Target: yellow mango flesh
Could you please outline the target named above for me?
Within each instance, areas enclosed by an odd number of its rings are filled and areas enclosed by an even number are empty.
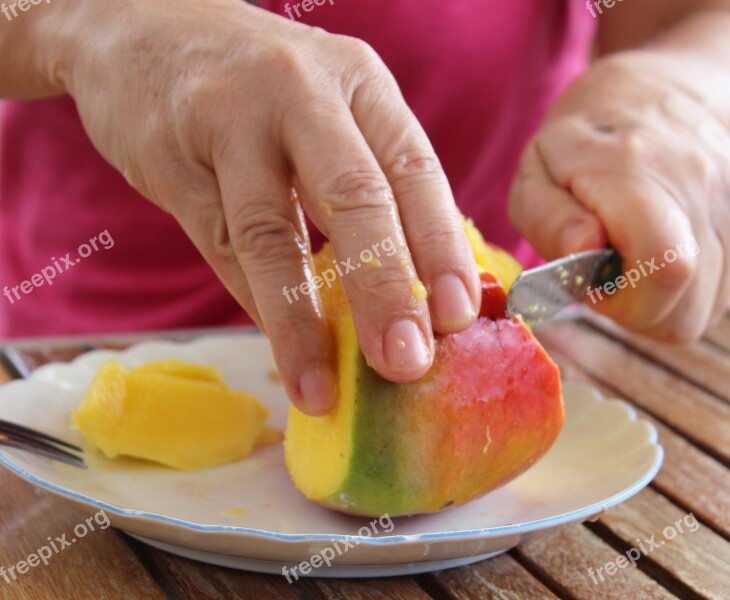
[[[100,368],[81,404],[72,416],[73,423],[84,435],[88,442],[109,458],[124,456],[146,459],[181,470],[192,470],[216,466],[245,458],[252,451],[260,436],[271,439],[272,431],[264,422],[270,413],[253,395],[228,389],[214,368],[202,365],[188,364],[173,360],[160,361],[128,370],[117,361],[111,359]]]
[[[331,325],[337,336],[339,400],[333,411],[324,416],[313,418],[306,415],[294,407],[290,407],[285,444],[285,448],[312,449],[312,453],[286,452],[286,462],[292,478],[305,496],[311,499],[324,499],[337,492],[347,477],[351,466],[354,419],[354,402],[349,400],[356,397],[356,367],[359,350],[355,328],[349,310],[342,313],[333,311],[325,299],[330,320],[334,317],[340,322]],[[316,260],[319,264],[322,258],[328,258],[330,251],[328,247],[317,256]],[[316,453],[316,461],[311,460]]]
[[[464,229],[480,273],[491,273],[498,279],[507,292],[522,270],[522,266],[510,253],[492,244],[487,243],[480,232],[473,224],[472,219],[464,219]]]
[[[345,490],[359,488],[358,471],[367,471],[370,467],[380,469],[384,466],[371,463],[371,457],[362,455],[356,448],[356,427],[372,430],[373,439],[378,439],[383,429],[395,424],[387,420],[392,416],[389,411],[381,411],[376,415],[363,417],[364,411],[355,406],[357,399],[368,392],[362,388],[366,375],[361,371],[358,359],[360,352],[352,316],[341,284],[338,280],[331,288],[323,286],[320,292],[331,330],[335,332],[338,362],[339,399],[332,413],[319,417],[309,417],[292,405],[290,409],[285,442],[287,466],[294,482],[305,497],[335,509],[355,512]],[[464,220],[464,227],[480,271],[494,274],[507,290],[522,270],[521,264],[508,253],[486,242],[470,220]],[[333,258],[331,248],[327,244],[315,258],[315,271],[320,273],[331,266]],[[363,418],[368,420],[367,427],[361,422]],[[401,459],[394,457],[394,462]]]
[[[195,363],[186,363],[173,359],[169,359],[150,362],[133,369],[137,373],[150,373],[165,374],[191,380],[206,381],[224,386],[220,374],[217,369],[209,365],[203,365]]]

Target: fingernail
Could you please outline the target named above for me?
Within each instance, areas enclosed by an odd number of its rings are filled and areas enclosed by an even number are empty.
[[[333,408],[336,402],[337,390],[337,378],[332,368],[327,365],[317,365],[306,370],[299,380],[299,388],[301,400],[300,405],[303,411],[310,415],[317,416],[326,414]]]
[[[416,323],[410,320],[402,320],[393,324],[387,331],[383,338],[384,356],[387,365],[395,372],[407,375],[419,376],[422,372],[430,366],[431,360],[430,352],[425,339],[420,329]]]
[[[471,298],[462,280],[454,274],[448,274],[437,278],[432,287],[432,307],[440,327],[446,328],[450,331],[464,329],[476,318],[476,311]]]
[[[605,242],[600,227],[596,226],[595,219],[583,217],[578,217],[568,222],[561,235],[561,250],[563,254],[569,254],[604,246]]]

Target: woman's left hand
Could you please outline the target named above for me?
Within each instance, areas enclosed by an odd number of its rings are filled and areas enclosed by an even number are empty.
[[[572,252],[611,245],[623,256],[624,279],[616,279],[617,287],[594,290],[588,301],[589,306],[629,328],[669,341],[687,341],[699,338],[713,321],[722,317],[730,302],[730,130],[715,110],[686,88],[673,73],[674,60],[657,52],[644,50],[616,54],[601,60],[571,86],[557,102],[525,151],[510,197],[510,215],[514,224],[544,258],[551,260]]]

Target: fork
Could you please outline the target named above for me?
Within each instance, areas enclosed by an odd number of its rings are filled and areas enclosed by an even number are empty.
[[[21,425],[0,419],[0,445],[19,449],[81,468],[87,468],[83,458],[70,451],[84,453],[82,448],[46,434]],[[28,377],[33,368],[27,364],[23,353],[10,346],[0,347],[0,361],[8,372],[16,379],[24,379]]]
[[[23,450],[77,467],[86,469],[86,465],[82,457],[70,451],[82,453],[83,449],[77,446],[41,432],[13,423],[0,419],[0,445]]]

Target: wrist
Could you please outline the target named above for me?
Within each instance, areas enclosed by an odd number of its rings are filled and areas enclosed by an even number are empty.
[[[78,8],[57,0],[45,0],[44,2],[31,4],[22,2],[2,3],[0,18],[0,54],[3,58],[0,68],[0,96],[21,99],[38,98],[65,93],[64,74],[70,64],[69,58],[74,54],[68,44],[73,37],[68,33],[74,19],[70,16]]]
[[[1,70],[7,79],[0,87],[2,95],[20,98],[44,97],[67,93],[73,95],[74,87],[85,78],[82,74],[93,57],[104,54],[114,40],[125,31],[123,24],[125,18],[122,14],[130,3],[129,0],[95,0],[88,2],[63,2],[59,0],[45,0],[39,4],[30,6],[30,10],[14,19],[0,39],[0,50],[10,50],[12,64]]]
[[[105,39],[112,36],[114,32],[105,27],[105,23],[119,23],[117,14],[126,1],[120,0],[115,4],[106,0],[94,0],[87,2],[63,2],[59,0],[53,11],[47,11],[33,23],[32,33],[37,53],[37,72],[43,85],[54,93],[66,93],[74,95],[74,87],[83,78],[82,73],[90,57],[103,51]]]

